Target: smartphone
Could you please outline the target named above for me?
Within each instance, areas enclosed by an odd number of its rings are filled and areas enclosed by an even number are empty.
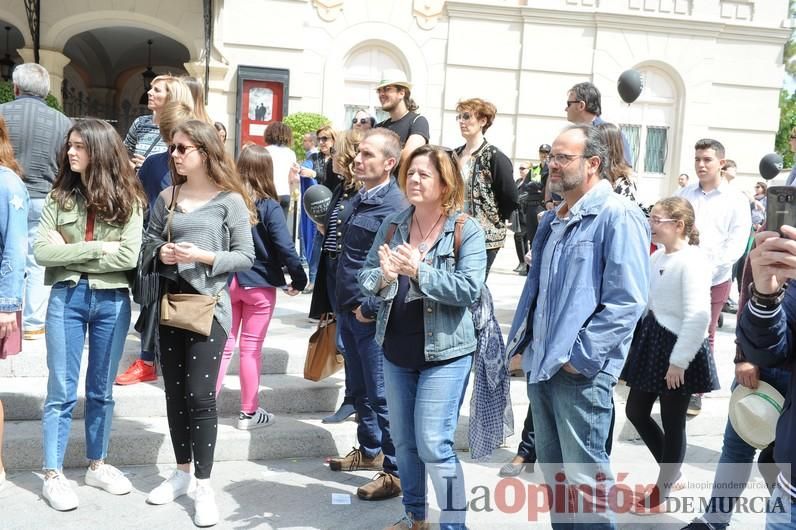
[[[766,225],[768,230],[776,230],[780,232],[783,225],[796,226],[796,187],[790,186],[770,186],[767,190]]]

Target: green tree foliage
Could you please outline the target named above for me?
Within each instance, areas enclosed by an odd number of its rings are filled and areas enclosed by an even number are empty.
[[[0,104],[14,100],[13,85],[10,81],[0,81]],[[48,94],[46,101],[47,105],[57,110],[62,111],[62,108],[57,99],[52,94]]]
[[[288,116],[282,121],[292,129],[293,135],[293,148],[298,161],[305,160],[306,154],[302,145],[302,141],[304,134],[315,131],[324,125],[332,123],[328,118],[320,114],[300,112],[288,115]]]
[[[782,90],[780,94],[780,120],[779,129],[775,141],[775,149],[783,158],[784,167],[793,167],[794,157],[789,147],[789,137],[791,129],[796,126],[796,93],[790,95],[787,90]]]

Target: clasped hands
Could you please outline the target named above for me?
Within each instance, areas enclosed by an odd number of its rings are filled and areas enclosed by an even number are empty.
[[[399,275],[404,275],[411,278],[417,277],[420,260],[420,253],[418,249],[412,247],[405,242],[392,250],[387,244],[382,244],[378,250],[383,280],[387,283],[391,283],[395,281]]]
[[[200,261],[201,249],[192,243],[188,242],[175,243],[171,242],[163,244],[160,248],[160,260],[167,265],[173,265],[179,263],[191,263]]]

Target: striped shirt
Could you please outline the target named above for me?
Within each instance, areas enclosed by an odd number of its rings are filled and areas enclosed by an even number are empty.
[[[160,135],[159,126],[155,124],[151,115],[146,115],[136,118],[130,127],[124,141],[125,146],[131,155],[139,154],[145,157],[155,154],[167,151],[168,147]]]
[[[215,318],[228,335],[231,327],[231,304],[227,288],[227,281],[230,273],[250,269],[254,261],[254,249],[248,208],[238,193],[222,191],[205,204],[188,213],[176,208],[173,217],[171,231],[171,242],[189,242],[204,250],[216,253],[213,266],[198,262],[177,264],[178,275],[200,293],[213,296],[221,294],[215,309]],[[146,240],[163,244],[167,242],[167,222],[171,187],[165,193],[159,196],[151,213]]]
[[[338,252],[337,233],[337,227],[339,220],[339,207],[342,201],[342,194],[338,199],[337,203],[335,204],[331,214],[330,213],[329,221],[326,228],[326,235],[322,249],[331,252]]]

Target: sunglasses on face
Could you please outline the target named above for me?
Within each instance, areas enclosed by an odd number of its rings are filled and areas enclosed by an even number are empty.
[[[358,118],[353,118],[352,120],[352,124],[357,124],[358,121],[361,124],[365,124],[369,122],[371,120],[368,118],[364,118],[356,119]]]
[[[570,105],[580,102],[577,100],[569,100],[567,101],[566,102],[566,107],[567,109]]]
[[[326,136],[320,136],[322,137],[318,137],[318,141],[321,142],[326,142],[330,140],[330,138]]]
[[[469,112],[464,112],[456,115],[455,119],[457,120],[455,121],[469,121],[473,115]]]
[[[181,155],[185,155],[190,149],[198,149],[198,147],[192,145],[176,144],[171,144],[168,148],[169,154],[173,154],[175,150]]]

